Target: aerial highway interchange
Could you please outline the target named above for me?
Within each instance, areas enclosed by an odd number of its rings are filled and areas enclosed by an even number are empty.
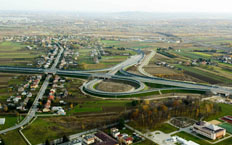
[[[22,127],[29,123],[35,116],[37,109],[38,104],[38,100],[42,98],[48,85],[50,79],[54,74],[58,75],[70,77],[75,77],[94,78],[88,82],[84,83],[81,89],[86,93],[92,95],[105,97],[103,96],[111,96],[116,98],[121,96],[125,96],[138,94],[142,94],[159,90],[173,90],[178,89],[189,90],[206,91],[210,91],[216,94],[219,93],[228,95],[232,94],[232,90],[230,89],[219,86],[215,86],[202,84],[198,84],[191,82],[186,82],[166,79],[155,77],[138,75],[126,71],[126,67],[127,68],[134,65],[141,65],[141,62],[145,59],[146,55],[139,49],[133,51],[137,52],[137,55],[131,57],[119,64],[110,68],[97,70],[79,71],[60,70],[56,68],[56,67],[59,62],[61,56],[64,50],[59,44],[59,53],[56,58],[51,68],[46,69],[38,68],[11,67],[9,66],[0,66],[0,72],[15,73],[38,74],[46,74],[47,76],[40,89],[33,104],[24,120],[18,124],[10,128],[0,131],[0,134]],[[106,92],[95,89],[94,85],[100,82],[105,79],[111,79],[119,81],[128,81],[138,86],[136,89],[125,92]],[[175,87],[148,90],[144,90],[144,82],[174,86]],[[107,72],[108,73],[102,73],[100,72]]]

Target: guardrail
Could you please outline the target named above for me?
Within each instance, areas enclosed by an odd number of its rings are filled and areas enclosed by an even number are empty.
[[[150,95],[155,94],[156,91],[158,93],[160,91],[171,90],[169,91],[174,90],[192,91],[196,91],[204,93],[205,92],[210,91],[206,89],[198,89],[198,90],[190,88],[165,88],[153,89],[144,91],[134,92],[117,93],[111,92],[113,93],[104,92],[94,91],[90,89],[85,89],[87,88],[83,87],[83,90],[90,94],[95,95],[102,97],[120,98],[124,98],[129,97],[127,98],[137,97],[137,95],[142,96],[142,95],[146,96]]]

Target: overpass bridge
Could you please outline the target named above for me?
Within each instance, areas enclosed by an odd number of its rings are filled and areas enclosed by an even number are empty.
[[[143,83],[146,82],[160,84],[174,86],[182,88],[185,88],[199,90],[203,89],[211,92],[214,94],[222,94],[226,96],[228,96],[232,94],[232,90],[228,88],[226,88],[219,86],[215,86],[203,84],[198,84],[189,82],[185,82],[181,81],[171,80],[155,77],[151,77],[139,75],[128,72],[123,69],[118,70],[123,75],[116,75],[108,73],[107,74],[103,73],[94,73],[87,71],[71,71],[67,70],[49,69],[34,68],[18,67],[0,66],[0,72],[14,73],[35,74],[55,74],[63,76],[71,77],[84,78],[98,79],[102,80],[109,79],[117,79],[121,81],[125,80],[135,80],[139,81]]]

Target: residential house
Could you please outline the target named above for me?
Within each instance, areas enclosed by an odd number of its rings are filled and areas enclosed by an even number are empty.
[[[83,140],[87,145],[92,144],[95,142],[95,139],[94,135],[86,135],[83,139]]]
[[[128,136],[124,136],[122,140],[123,143],[127,145],[129,145],[133,143],[133,138]]]
[[[111,131],[111,135],[115,138],[117,138],[117,137],[120,133],[118,129],[116,128],[111,128],[110,133]]]
[[[63,109],[59,109],[57,112],[58,115],[66,115],[66,113]]]
[[[99,131],[95,134],[96,140],[97,140],[99,141],[95,144],[98,145],[119,145],[118,142],[107,134],[101,131]]]

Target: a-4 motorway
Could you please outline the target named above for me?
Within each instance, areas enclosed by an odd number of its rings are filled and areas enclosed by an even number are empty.
[[[20,73],[39,74],[47,74],[46,78],[40,90],[35,99],[33,104],[24,120],[20,123],[10,128],[0,131],[0,134],[19,128],[29,123],[36,113],[38,104],[38,100],[42,98],[49,83],[49,81],[53,74],[72,77],[84,77],[88,78],[91,77],[95,78],[95,79],[83,85],[83,89],[86,93],[90,93],[96,95],[102,96],[107,95],[111,96],[126,95],[130,95],[142,93],[154,90],[142,91],[144,87],[144,82],[147,82],[159,84],[163,84],[172,86],[176,86],[183,89],[197,90],[210,91],[216,93],[232,94],[232,90],[230,89],[219,86],[215,86],[199,84],[188,82],[184,82],[153,77],[139,75],[127,72],[125,68],[141,63],[144,58],[144,53],[139,50],[135,51],[139,54],[131,57],[125,61],[113,67],[106,69],[99,70],[81,71],[58,70],[56,67],[64,50],[60,45],[60,50],[54,62],[54,63],[50,69],[32,68],[11,67],[5,66],[0,67],[0,72]],[[121,81],[129,81],[136,84],[140,86],[136,89],[132,91],[126,92],[119,92],[121,93],[113,92],[105,92],[94,89],[93,85],[102,79],[115,79]],[[108,70],[108,73],[99,73],[100,72],[104,72]],[[121,75],[116,75],[117,72],[120,72]],[[171,89],[177,89],[175,88],[168,88]],[[92,73],[97,71],[98,73]]]

